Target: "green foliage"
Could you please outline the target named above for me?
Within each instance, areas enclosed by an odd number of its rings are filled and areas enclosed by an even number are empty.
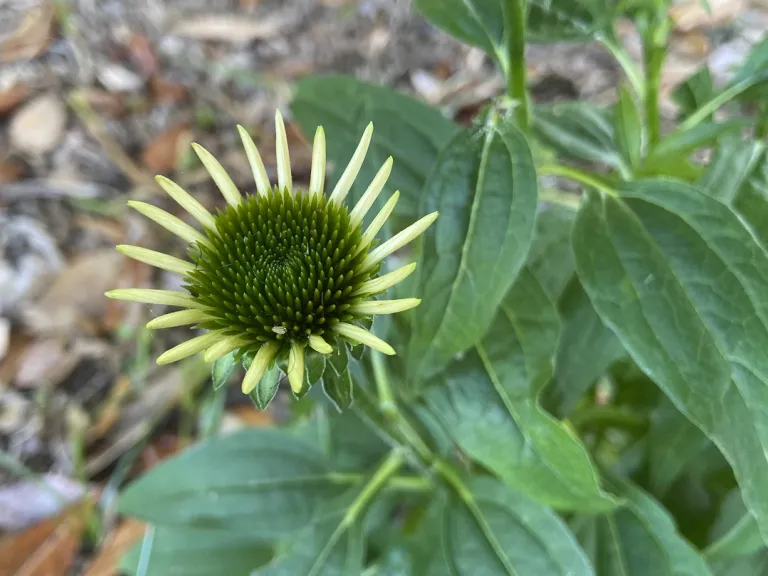
[[[471,128],[460,128],[439,111],[403,94],[342,76],[317,76],[298,82],[292,112],[308,136],[322,123],[328,137],[328,159],[344,166],[369,120],[378,130],[352,197],[357,197],[389,154],[396,160],[389,188],[402,190],[398,225],[437,209],[441,215],[416,247],[419,269],[407,282],[422,304],[404,317],[378,321],[371,329],[392,343],[399,356],[362,353],[363,346],[337,347],[331,356],[307,355],[306,380],[324,384],[295,402],[294,414],[277,429],[244,431],[208,438],[131,483],[121,494],[120,512],[149,521],[153,529],[123,561],[127,573],[278,576],[768,576],[768,158],[766,150],[766,41],[758,45],[724,88],[717,88],[705,67],[673,90],[679,109],[677,125],[661,135],[657,88],[670,25],[665,0],[609,2],[602,0],[415,0],[416,9],[447,33],[492,55],[506,79],[507,94],[481,111]],[[608,48],[628,77],[609,109],[579,101],[527,108],[517,14],[526,13],[525,36],[531,41],[596,40]],[[643,43],[644,73],[614,40],[617,15],[633,17]],[[286,359],[280,357],[251,395],[258,408],[268,407]],[[213,387],[224,386],[239,355],[221,358],[213,367]]]
[[[426,211],[439,210],[440,218],[424,237],[419,272],[420,297],[424,300],[413,316],[412,335],[407,358],[409,376],[412,382],[421,382],[442,370],[455,354],[470,347],[488,329],[499,306],[525,259],[532,235],[535,216],[537,187],[533,159],[523,136],[511,123],[503,121],[492,111],[485,122],[475,130],[462,132],[446,145],[438,158],[422,194]]]
[[[377,86],[360,82],[345,76],[329,75],[308,77],[298,83],[291,108],[295,117],[305,134],[312,135],[318,126],[323,126],[327,137],[327,160],[338,168],[333,172],[329,172],[326,188],[330,190],[354,151],[367,124],[372,121],[376,127],[376,138],[373,139],[359,176],[349,195],[348,205],[352,205],[358,200],[373,177],[388,157],[392,156],[397,167],[393,172],[377,202],[379,209],[394,190],[400,190],[401,196],[394,213],[407,220],[414,220],[421,215],[419,193],[440,149],[458,131],[458,127],[438,111],[408,96]]]

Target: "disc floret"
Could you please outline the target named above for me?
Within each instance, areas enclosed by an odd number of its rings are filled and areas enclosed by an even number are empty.
[[[293,188],[288,148],[282,117],[276,112],[278,185],[271,186],[257,148],[243,127],[238,128],[256,184],[256,193],[243,196],[218,161],[200,145],[192,146],[226,200],[226,207],[212,214],[178,185],[163,177],[156,177],[160,186],[202,226],[202,232],[157,207],[140,202],[129,202],[130,206],[189,243],[190,262],[137,246],[121,246],[117,249],[131,258],[183,275],[185,291],[128,289],[108,291],[107,297],[185,308],[150,320],[149,329],[191,325],[208,331],[164,352],[157,360],[161,365],[201,352],[209,363],[233,351],[254,355],[241,387],[249,394],[278,354],[287,353],[289,382],[297,395],[305,390],[304,366],[306,349],[329,355],[344,339],[369,346],[386,354],[394,354],[392,347],[359,325],[373,315],[401,312],[419,304],[419,299],[377,300],[373,298],[413,273],[414,263],[379,277],[382,259],[420,235],[438,216],[431,213],[387,241],[374,247],[374,240],[399,199],[396,191],[366,228],[362,222],[382,190],[392,169],[392,158],[385,162],[355,207],[350,210],[343,202],[358,175],[374,130],[368,126],[350,162],[328,198],[324,195],[325,163],[325,136],[321,126],[315,136],[309,188]]]

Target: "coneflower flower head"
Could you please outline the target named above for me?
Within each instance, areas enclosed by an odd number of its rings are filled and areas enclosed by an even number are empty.
[[[348,165],[330,194],[325,196],[325,134],[319,126],[314,139],[310,182],[307,190],[293,188],[285,129],[279,110],[276,114],[277,185],[272,187],[256,146],[242,125],[238,128],[255,181],[256,193],[243,196],[219,162],[199,144],[191,145],[226,200],[226,208],[213,214],[174,182],[158,175],[158,184],[201,225],[202,232],[157,207],[141,202],[129,202],[130,206],[190,244],[189,261],[136,246],[118,246],[118,250],[129,257],[183,276],[185,291],[122,289],[106,293],[112,298],[183,308],[151,320],[147,326],[152,329],[191,325],[208,331],[164,352],[156,361],[163,365],[203,351],[205,361],[212,362],[234,351],[254,356],[242,384],[243,393],[250,393],[276,358],[287,356],[287,371],[292,390],[298,395],[306,392],[305,355],[308,349],[328,355],[345,342],[366,345],[385,354],[395,354],[391,346],[361,326],[374,315],[401,312],[419,304],[419,299],[379,300],[373,298],[412,274],[415,263],[379,276],[382,260],[423,233],[437,219],[437,212],[427,215],[387,241],[376,245],[375,238],[396,205],[400,193],[396,191],[365,227],[363,220],[383,189],[392,168],[392,158],[386,161],[352,210],[343,203],[361,168],[374,130],[370,123]]]

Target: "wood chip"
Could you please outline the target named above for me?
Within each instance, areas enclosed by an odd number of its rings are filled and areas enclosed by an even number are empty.
[[[275,38],[281,35],[288,22],[284,16],[280,15],[264,16],[257,18],[245,18],[241,15],[231,14],[209,14],[205,15],[199,15],[179,21],[171,29],[169,33],[176,36],[205,41],[217,41],[237,44],[266,39]]]
[[[69,334],[77,328],[84,319],[102,317],[106,309],[107,300],[103,293],[112,288],[123,257],[112,249],[103,249],[83,256],[70,263],[63,272],[59,274],[39,301],[29,306],[23,313],[24,322],[30,329],[39,334]]]
[[[7,160],[3,161],[0,161],[0,185],[18,181],[24,172],[24,167],[20,162],[13,160]]]
[[[54,10],[50,2],[44,0],[39,5],[28,10],[17,28],[5,40],[0,47],[0,62],[13,62],[23,60],[29,60],[41,54],[50,44],[52,37]]]
[[[66,125],[67,113],[64,102],[54,93],[46,93],[30,101],[17,110],[10,122],[9,129],[9,137],[11,145],[16,149],[27,154],[36,155],[44,154],[53,150],[61,139]]]
[[[186,101],[188,97],[188,90],[186,86],[166,80],[161,75],[154,75],[150,80],[149,87],[151,96],[155,102],[167,102],[180,103]]]

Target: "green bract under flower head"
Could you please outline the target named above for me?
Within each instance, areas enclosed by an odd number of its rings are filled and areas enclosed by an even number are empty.
[[[163,210],[141,202],[128,202],[133,208],[191,244],[190,262],[137,246],[118,246],[120,251],[132,258],[183,275],[186,292],[136,289],[114,290],[106,294],[113,298],[185,308],[153,319],[147,326],[153,329],[191,325],[209,330],[165,352],[157,359],[160,364],[172,362],[202,351],[207,362],[215,360],[235,350],[255,355],[241,387],[249,394],[281,351],[288,353],[288,377],[295,393],[304,391],[304,360],[307,346],[320,354],[330,354],[342,339],[366,345],[387,354],[394,354],[394,349],[359,325],[373,315],[399,312],[418,305],[419,299],[377,300],[372,298],[407,277],[416,268],[414,263],[379,277],[382,259],[420,235],[438,216],[431,213],[375,248],[373,241],[392,211],[400,194],[396,191],[365,228],[362,221],[384,187],[392,167],[391,158],[386,161],[352,211],[343,202],[359,172],[373,132],[369,124],[348,166],[328,198],[324,193],[325,167],[325,136],[321,127],[315,135],[310,184],[306,190],[293,188],[284,124],[278,111],[276,115],[278,184],[272,188],[257,148],[243,127],[238,127],[256,184],[256,193],[243,196],[214,156],[195,143],[193,147],[227,201],[227,207],[212,214],[174,182],[162,177],[156,178],[165,191],[202,225],[203,233]]]

